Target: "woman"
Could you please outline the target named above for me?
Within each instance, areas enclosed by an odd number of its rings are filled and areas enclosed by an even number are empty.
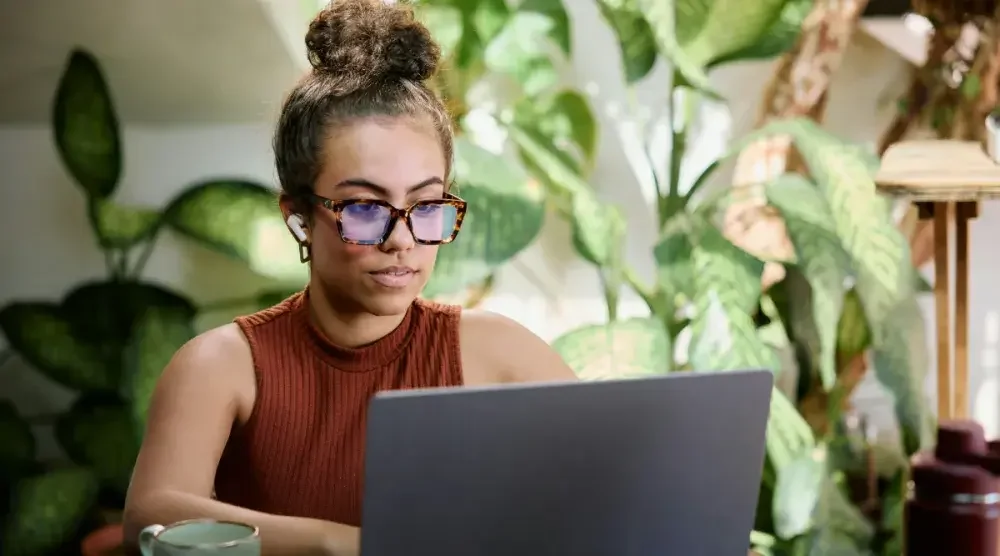
[[[129,490],[124,521],[130,542],[145,525],[202,517],[248,522],[260,527],[265,555],[352,555],[358,552],[366,408],[373,393],[385,389],[573,379],[572,372],[544,342],[510,319],[416,299],[434,268],[437,251],[459,231],[465,203],[447,193],[453,141],[450,119],[441,101],[425,85],[439,64],[439,48],[407,7],[378,0],[337,0],[314,19],[305,38],[313,68],[286,99],[275,133],[274,148],[282,193],[280,206],[312,272],[308,288],[279,305],[202,334],[180,349],[162,374],[151,404],[146,434]]]

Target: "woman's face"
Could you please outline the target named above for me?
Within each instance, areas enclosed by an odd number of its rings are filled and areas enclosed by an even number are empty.
[[[391,120],[365,119],[338,129],[328,138],[324,149],[322,170],[315,184],[315,194],[332,200],[357,199],[376,199],[386,201],[396,208],[406,209],[419,200],[440,199],[445,193],[446,167],[442,149],[432,126],[416,120],[400,118]],[[340,310],[365,312],[381,316],[402,314],[419,294],[434,269],[438,246],[417,244],[405,221],[398,219],[385,242],[378,245],[359,245],[346,243],[339,232],[335,215],[323,206],[315,206],[310,231],[313,283],[323,288],[327,298]],[[372,206],[357,205],[341,214],[346,224],[349,218],[354,230],[366,235],[365,222],[374,219],[369,212]],[[370,227],[384,229],[374,221]],[[419,225],[415,214],[414,227]]]

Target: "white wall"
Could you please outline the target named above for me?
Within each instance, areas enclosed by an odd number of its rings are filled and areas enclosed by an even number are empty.
[[[0,128],[0,232],[0,303],[23,298],[55,299],[81,280],[103,276],[103,260],[89,234],[82,195],[60,166],[47,128]],[[590,93],[603,124],[598,164],[592,180],[604,198],[617,203],[629,214],[628,259],[644,277],[652,277],[654,271],[650,249],[655,240],[655,226],[642,189],[632,175],[623,147],[636,139],[629,131],[629,114],[656,118],[663,105],[668,73],[661,66],[635,93],[638,109],[633,114],[620,74],[616,44],[591,2],[569,2],[575,21],[575,82]],[[125,133],[126,169],[119,195],[121,201],[161,205],[192,181],[210,176],[237,175],[274,184],[268,121],[249,125],[220,127],[127,128]],[[600,322],[604,317],[603,301],[594,272],[570,253],[566,226],[551,221],[538,244],[501,273],[497,289],[485,306],[516,318],[547,339],[586,322]],[[891,116],[895,95],[906,84],[905,64],[872,40],[859,40],[851,49],[831,95],[827,123],[832,131],[858,141],[873,141]],[[764,81],[770,75],[771,63],[750,63],[720,69],[713,77],[729,100],[728,106],[705,106],[686,174],[696,173],[722,150],[728,140],[749,130],[756,113]],[[198,300],[214,300],[252,292],[259,283],[240,266],[169,237],[158,246],[147,274],[192,294]],[[973,226],[971,304],[972,387],[977,388],[986,379],[984,358],[995,359],[1000,291],[991,286],[999,263],[990,254],[988,238],[1000,233],[1000,208],[988,203]],[[21,408],[31,414],[61,409],[70,397],[16,362],[0,370],[0,393],[18,395]],[[877,421],[889,423],[891,408],[872,383],[858,393],[861,405],[876,414]],[[643,305],[633,296],[625,296],[622,314],[643,314]],[[546,291],[536,289],[525,273],[539,274]],[[928,331],[933,323],[932,304],[927,302]],[[928,392],[933,392],[933,372],[929,372]],[[989,405],[996,406],[997,394],[994,387]]]

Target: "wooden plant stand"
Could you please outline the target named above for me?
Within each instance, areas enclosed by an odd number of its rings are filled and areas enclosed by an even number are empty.
[[[968,341],[969,220],[978,217],[978,202],[986,198],[1000,197],[1000,166],[993,162],[980,143],[954,140],[922,140],[896,143],[884,153],[880,170],[875,180],[879,191],[907,198],[917,204],[920,219],[933,219],[934,243],[937,367],[937,406],[939,420],[969,417]],[[955,228],[955,285],[953,298],[950,286],[951,251],[949,234],[952,222]],[[952,303],[954,307],[954,345],[951,339]],[[954,346],[954,367],[951,360]]]

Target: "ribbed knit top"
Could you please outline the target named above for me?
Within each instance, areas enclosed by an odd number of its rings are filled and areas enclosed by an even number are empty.
[[[352,350],[334,345],[310,322],[305,291],[259,313],[235,319],[251,346],[258,386],[252,414],[244,425],[235,425],[218,466],[215,482],[217,500],[266,513],[322,519],[359,527],[361,514],[365,435],[368,404],[375,393],[383,390],[462,385],[459,339],[460,308],[419,300],[415,301],[396,330],[370,345]]]

